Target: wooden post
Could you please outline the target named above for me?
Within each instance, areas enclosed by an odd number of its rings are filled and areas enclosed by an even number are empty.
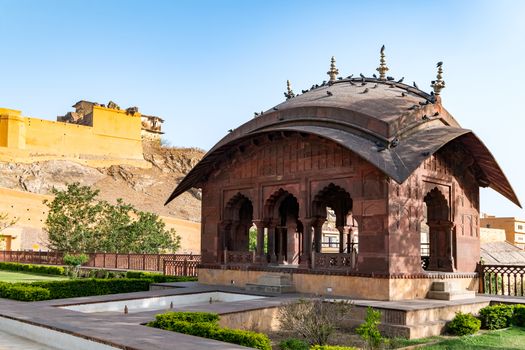
[[[188,275],[188,262],[186,257],[184,260],[183,271],[183,275],[186,276]]]

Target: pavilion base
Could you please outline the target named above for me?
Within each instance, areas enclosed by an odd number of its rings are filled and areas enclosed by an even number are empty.
[[[242,288],[246,288],[247,284],[257,284],[263,276],[270,274],[285,276],[291,283],[297,293],[339,296],[362,299],[391,301],[396,300],[419,299],[426,298],[431,289],[432,283],[445,281],[453,283],[462,290],[478,291],[478,278],[476,273],[454,273],[432,272],[410,275],[372,275],[352,273],[341,271],[324,271],[304,269],[289,269],[253,266],[234,266],[215,265],[198,268],[199,283],[211,285],[232,285]]]

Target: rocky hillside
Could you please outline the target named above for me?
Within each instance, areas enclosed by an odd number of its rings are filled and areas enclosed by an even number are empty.
[[[70,161],[54,160],[29,164],[11,163],[0,163],[0,187],[20,190],[42,194],[49,194],[52,188],[64,189],[67,183],[78,182],[84,185],[89,185],[100,190],[100,197],[109,201],[114,202],[116,198],[122,198],[140,210],[151,211],[160,215],[169,216],[195,221],[200,221],[200,191],[196,190],[185,193],[174,200],[168,206],[164,206],[164,202],[178,183],[204,155],[203,151],[192,148],[166,148],[151,144],[144,144],[144,158],[153,166],[149,169],[145,169],[128,166],[112,166],[108,168],[93,168]]]

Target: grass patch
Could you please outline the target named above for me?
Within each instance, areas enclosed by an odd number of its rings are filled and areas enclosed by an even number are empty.
[[[0,282],[16,283],[23,282],[28,283],[38,281],[64,280],[68,278],[67,277],[55,275],[41,274],[28,273],[20,272],[9,272],[0,270]]]
[[[436,344],[425,347],[422,349],[433,350],[460,350],[483,349],[487,350],[496,349],[504,349],[508,350],[517,349],[524,349],[525,339],[525,328],[516,327],[512,327],[507,329],[487,332],[483,334],[475,336],[465,336],[453,339],[446,340]]]

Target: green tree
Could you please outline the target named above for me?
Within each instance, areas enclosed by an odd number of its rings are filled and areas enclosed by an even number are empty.
[[[118,199],[115,205],[97,199],[99,191],[76,183],[68,185],[67,190],[53,190],[54,198],[51,202],[45,199],[44,203],[50,208],[45,224],[45,229],[48,234],[48,247],[53,250],[57,250],[72,253],[93,252],[98,251],[128,253],[158,253],[164,251],[176,251],[180,246],[180,238],[173,229],[167,230],[164,223],[156,214],[139,211],[129,204],[124,203],[122,199]]]
[[[367,344],[367,349],[378,349],[383,341],[383,339],[377,325],[380,325],[381,312],[370,307],[370,305],[367,309],[365,320],[362,324],[357,327],[355,331]]]

